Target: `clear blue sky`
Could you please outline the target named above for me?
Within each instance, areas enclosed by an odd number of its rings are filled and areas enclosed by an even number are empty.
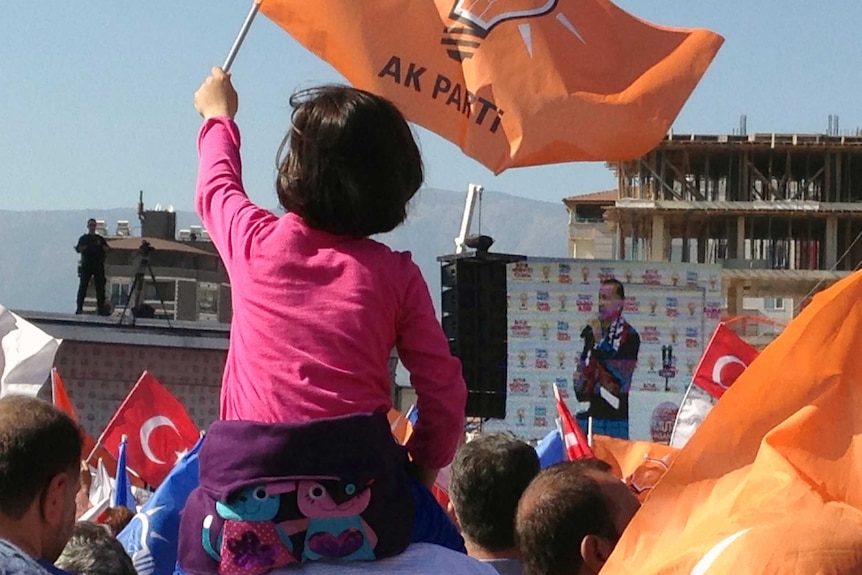
[[[132,208],[142,188],[147,206],[171,204],[180,209],[191,209],[196,165],[195,140],[199,119],[192,105],[192,95],[212,65],[221,64],[251,3],[243,0],[150,0],[143,2],[81,0],[45,2],[5,1],[0,16],[0,210]],[[862,33],[862,3],[857,0],[804,1],[800,0],[619,0],[616,4],[638,16],[664,25],[709,28],[725,36],[726,42],[673,126],[676,133],[729,133],[738,126],[739,114],[748,114],[748,132],[825,132],[828,114],[839,114],[842,132],[862,127]],[[239,123],[243,133],[245,182],[253,201],[275,208],[273,181],[275,151],[289,120],[288,96],[297,88],[340,79],[339,75],[263,17],[258,18],[233,68],[234,83],[240,94]],[[427,185],[437,188],[465,191],[469,182],[482,183],[486,189],[555,203],[569,195],[611,188],[616,182],[602,164],[576,164],[512,169],[497,177],[438,136],[419,128],[418,133],[427,168]]]

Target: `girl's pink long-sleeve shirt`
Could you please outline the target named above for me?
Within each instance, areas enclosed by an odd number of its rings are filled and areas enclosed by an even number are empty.
[[[410,374],[420,417],[407,447],[417,464],[438,469],[450,462],[463,431],[466,390],[459,360],[453,357],[434,311],[427,284],[408,252],[396,252],[369,238],[356,239],[313,229],[294,213],[278,217],[250,202],[242,186],[239,129],[229,117],[205,120],[198,138],[200,159],[195,208],[221,256],[231,280],[233,313],[229,348],[221,395],[222,419],[270,422],[297,422],[356,413],[369,413],[391,409],[391,384],[387,361],[394,346]]]

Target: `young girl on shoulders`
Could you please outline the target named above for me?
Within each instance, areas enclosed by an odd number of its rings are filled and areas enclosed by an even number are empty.
[[[390,231],[405,221],[408,203],[424,181],[420,152],[406,121],[393,103],[367,92],[343,86],[325,86],[298,93],[291,98],[292,123],[279,150],[276,190],[286,215],[279,217],[249,201],[241,180],[240,133],[234,119],[239,101],[227,73],[215,67],[195,95],[195,106],[204,118],[198,141],[200,159],[195,208],[219,252],[230,277],[233,314],[229,348],[221,395],[221,419],[269,422],[299,422],[358,413],[387,412],[391,407],[389,356],[395,347],[416,391],[419,420],[407,445],[421,482],[430,485],[438,469],[450,462],[463,432],[466,391],[459,360],[453,357],[435,313],[427,284],[409,252],[397,252],[368,237]]]

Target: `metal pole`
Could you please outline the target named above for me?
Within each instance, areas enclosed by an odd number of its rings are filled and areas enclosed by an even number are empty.
[[[262,0],[255,0],[234,42],[222,67],[225,72],[229,72],[235,58],[245,38],[258,11]]]

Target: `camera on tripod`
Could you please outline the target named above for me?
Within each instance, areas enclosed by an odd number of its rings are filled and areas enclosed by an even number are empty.
[[[156,249],[151,243],[144,239],[138,249],[138,253],[141,257],[143,261],[148,261],[150,253]]]
[[[145,273],[149,274],[152,288],[161,303],[166,318],[170,321],[165,303],[158,289],[158,285],[155,274],[150,266],[150,255],[156,249],[147,239],[143,239],[137,251],[138,259],[136,269],[130,290],[126,299],[126,303],[120,315],[119,323],[122,324],[126,315],[127,311],[131,311],[133,326],[138,318],[152,319],[156,317],[156,311],[154,307],[144,301],[144,291]]]

